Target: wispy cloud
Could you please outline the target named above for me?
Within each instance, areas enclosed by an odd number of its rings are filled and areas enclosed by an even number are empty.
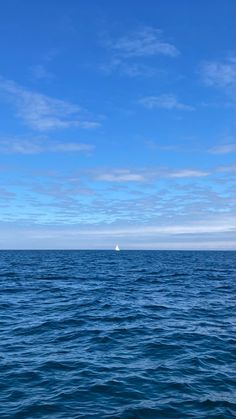
[[[45,65],[40,64],[36,64],[30,68],[31,73],[34,78],[39,80],[44,79],[49,80],[54,78],[54,76],[51,72],[46,69]]]
[[[151,77],[161,72],[155,68],[150,66],[151,65],[146,65],[142,63],[135,63],[124,61],[123,59],[116,57],[111,60],[111,61],[100,66],[101,69],[105,74],[109,75],[116,71],[123,75],[130,77],[136,77],[140,76],[145,77]]]
[[[209,175],[209,172],[204,171],[200,170],[184,169],[183,170],[179,170],[175,171],[169,173],[167,177],[172,178],[185,178],[200,177],[204,177]]]
[[[143,173],[132,171],[128,169],[119,169],[108,172],[105,172],[95,175],[94,179],[98,181],[115,182],[140,182],[145,181],[145,176]]]
[[[227,173],[227,174],[229,173],[234,174],[236,171],[236,166],[234,165],[224,165],[216,167],[215,172],[222,173]]]
[[[207,61],[201,64],[200,69],[200,73],[204,83],[209,86],[211,86],[226,89],[231,89],[235,85],[236,77],[236,58],[231,58],[222,62],[218,61]]]
[[[152,140],[145,140],[144,142],[145,146],[151,150],[168,151],[177,151],[180,149],[176,147],[178,146],[172,145],[162,145]]]
[[[195,108],[191,106],[183,103],[178,100],[175,95],[171,94],[161,94],[163,95],[155,96],[149,96],[142,98],[138,101],[138,103],[149,109],[157,108],[161,108],[169,110],[177,109],[178,110],[184,110],[191,111]]]
[[[7,201],[12,199],[15,198],[15,193],[9,191],[5,188],[0,186],[0,200],[4,200],[4,201],[8,200]]]
[[[92,121],[87,121],[83,116],[84,111],[78,106],[65,101],[53,98],[24,88],[12,81],[0,78],[0,92],[4,93],[7,100],[11,101],[16,108],[18,117],[23,120],[23,122],[34,130],[45,131],[54,129],[75,127],[86,128],[95,128],[100,125],[98,122]]]
[[[192,221],[191,223],[183,223],[176,222],[171,225],[161,225],[153,224],[148,226],[140,224],[135,226],[117,226],[116,224],[104,225],[64,225],[60,226],[56,225],[46,225],[38,223],[33,223],[20,226],[13,223],[1,223],[1,237],[0,244],[1,248],[5,248],[6,244],[11,248],[62,248],[83,248],[114,248],[114,240],[118,240],[122,249],[187,249],[235,249],[235,221],[229,217],[216,216],[216,218],[209,220]]]
[[[157,179],[164,178],[162,179],[180,178],[197,178],[209,176],[210,172],[200,170],[192,169],[181,169],[177,170],[169,169],[148,169],[146,168],[133,170],[120,168],[121,169],[114,169],[102,171],[95,173],[92,172],[91,174],[94,180],[98,181],[111,182],[151,182]]]
[[[111,54],[110,60],[102,65],[100,68],[106,74],[110,74],[115,71],[120,73],[121,75],[125,75],[131,77],[141,76],[148,77],[163,73],[157,66],[150,63],[150,58],[154,58],[159,56],[174,57],[178,56],[180,53],[178,49],[171,43],[164,40],[162,31],[152,27],[143,27],[138,30],[128,33],[124,36],[109,39],[103,43]]]
[[[17,154],[29,154],[52,153],[60,153],[81,152],[90,153],[94,148],[94,146],[90,144],[73,142],[65,142],[63,143],[54,141],[50,141],[46,138],[33,138],[29,139],[13,138],[6,139],[0,139],[0,153]]]
[[[139,57],[159,55],[164,55],[172,57],[179,55],[178,49],[172,44],[163,40],[162,34],[161,30],[150,27],[145,27],[138,31],[131,33],[126,36],[121,37],[116,40],[112,40],[106,44],[108,47],[117,53],[122,56],[129,57]]]
[[[234,153],[236,150],[236,144],[234,143],[229,143],[231,144],[226,144],[213,147],[208,150],[209,153],[214,154],[225,154]]]
[[[109,235],[114,235],[125,236],[132,235],[137,236],[145,234],[155,235],[156,234],[168,234],[172,235],[181,234],[194,234],[198,233],[202,234],[207,233],[213,233],[231,231],[235,231],[235,222],[231,222],[234,220],[228,219],[230,220],[226,220],[223,224],[218,224],[213,222],[209,224],[210,223],[200,223],[185,225],[156,226],[154,225],[150,226],[132,227],[121,228],[119,229],[115,228],[110,230],[109,229],[103,230],[89,230],[85,232],[85,234],[96,235],[102,235],[100,234]]]

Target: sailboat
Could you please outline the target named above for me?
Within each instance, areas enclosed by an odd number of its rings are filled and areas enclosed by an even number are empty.
[[[115,248],[116,251],[120,251],[118,244],[117,244]]]

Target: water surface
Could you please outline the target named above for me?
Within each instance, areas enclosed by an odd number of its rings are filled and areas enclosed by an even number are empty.
[[[235,335],[233,331],[235,320],[235,252],[122,251],[0,251],[0,419],[17,418],[123,418],[235,418]]]

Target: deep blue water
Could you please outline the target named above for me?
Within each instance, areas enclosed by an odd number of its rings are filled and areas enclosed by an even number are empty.
[[[123,251],[0,251],[0,418],[125,418],[234,418],[236,413],[234,392],[236,366],[234,325],[235,321],[235,252]]]

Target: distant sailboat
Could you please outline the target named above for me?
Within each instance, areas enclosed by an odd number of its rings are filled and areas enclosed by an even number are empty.
[[[115,248],[116,251],[120,251],[118,244],[117,244]]]

